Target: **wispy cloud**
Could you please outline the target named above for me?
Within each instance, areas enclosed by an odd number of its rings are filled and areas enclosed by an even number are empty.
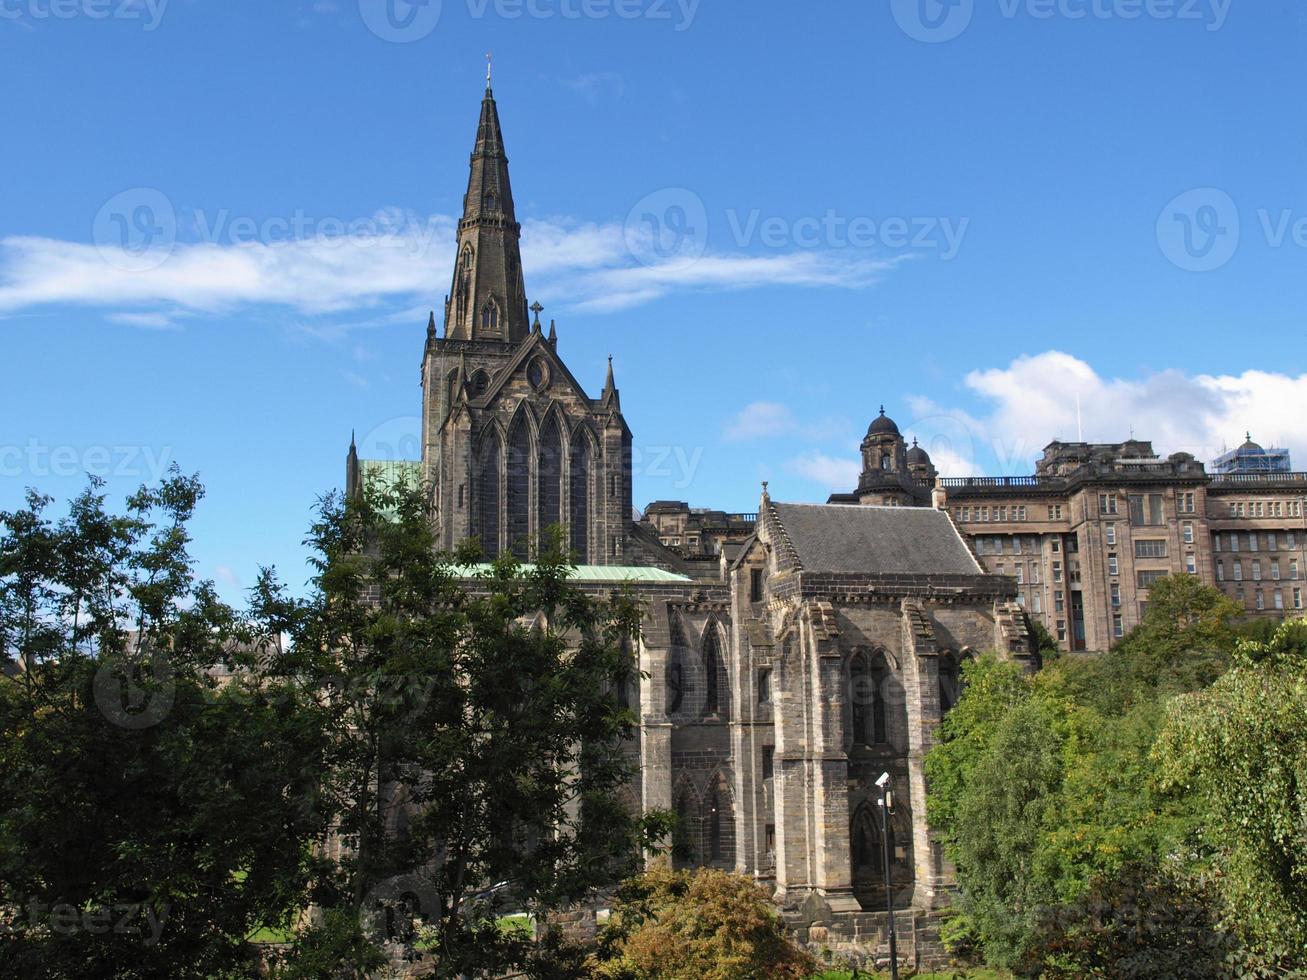
[[[821,485],[832,491],[850,491],[857,485],[861,472],[861,467],[858,460],[850,458],[833,456],[817,451],[812,451],[789,460],[785,467],[791,472]]]
[[[611,72],[591,72],[558,79],[561,85],[565,88],[580,95],[591,105],[597,104],[605,96],[619,101],[624,93],[624,80],[622,74]]]
[[[158,328],[173,323],[180,313],[224,314],[257,304],[292,311],[306,319],[306,330],[340,331],[330,318],[349,313],[354,328],[426,308],[446,292],[452,272],[456,219],[441,215],[425,218],[387,210],[362,223],[368,232],[235,242],[181,241],[169,248],[136,252],[108,245],[19,236],[0,239],[0,316],[60,303],[104,309],[117,322]],[[708,252],[699,257],[644,265],[628,248],[622,225],[544,218],[523,223],[523,257],[534,295],[564,312],[613,311],[643,304],[674,293],[784,287],[863,288],[875,284],[898,261],[854,257],[836,250],[801,250],[760,254]]]
[[[757,401],[745,406],[728,421],[724,431],[725,438],[732,441],[797,437],[812,441],[824,441],[837,438],[849,430],[850,424],[846,419],[833,417],[811,421],[801,421],[787,405],[769,401]]]

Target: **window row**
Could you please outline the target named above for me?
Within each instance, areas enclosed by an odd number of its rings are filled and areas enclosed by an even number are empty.
[[[1263,532],[1251,531],[1246,533],[1242,532],[1215,533],[1213,537],[1215,551],[1227,550],[1233,553],[1243,550],[1245,545],[1248,552],[1257,552],[1262,550],[1273,552],[1280,550],[1281,546],[1286,550],[1296,550],[1299,546],[1299,533],[1295,531],[1279,532]]]
[[[1303,517],[1303,502],[1299,500],[1277,501],[1231,501],[1228,505],[1230,518],[1245,518]]]
[[[1244,564],[1242,560],[1234,559],[1231,565],[1232,581],[1239,582],[1244,581]],[[1285,577],[1282,573],[1282,567],[1280,559],[1272,559],[1269,564],[1270,579],[1274,581],[1280,580]],[[1297,581],[1300,577],[1300,565],[1298,559],[1293,559],[1288,562],[1287,569],[1287,579]],[[1261,560],[1252,560],[1250,570],[1251,581],[1261,581],[1263,577],[1263,566]],[[1216,575],[1218,583],[1226,581],[1226,564],[1224,560],[1218,560],[1216,564]]]

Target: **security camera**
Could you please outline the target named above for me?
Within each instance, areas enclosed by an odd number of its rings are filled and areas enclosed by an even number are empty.
[[[890,774],[887,772],[882,774],[876,782],[876,786],[883,789],[890,781]]]

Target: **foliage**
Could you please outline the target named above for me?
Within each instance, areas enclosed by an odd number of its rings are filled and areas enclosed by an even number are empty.
[[[713,869],[675,871],[662,862],[624,885],[593,965],[596,975],[619,980],[801,980],[816,971],[816,962],[790,939],[767,894],[748,878]]]
[[[1141,627],[1108,655],[1063,657],[1030,676],[1017,666],[987,656],[965,667],[963,697],[942,724],[939,744],[927,755],[928,812],[956,866],[962,896],[946,931],[952,948],[979,947],[990,963],[1005,967],[1028,962],[1037,948],[1053,949],[1049,923],[1071,930],[1087,894],[1115,883],[1138,885],[1130,868],[1158,866],[1174,853],[1183,853],[1201,817],[1196,799],[1162,791],[1153,754],[1170,694],[1203,688],[1228,662],[1235,639],[1234,615],[1238,611],[1223,595],[1186,577],[1156,582],[1149,611]],[[1101,936],[1108,927],[1085,919],[1085,935]],[[1163,947],[1173,940],[1156,933]]]
[[[1178,794],[1195,797],[1202,802],[1205,818],[1197,840],[1201,855],[1219,881],[1228,926],[1237,929],[1257,955],[1307,970],[1307,787],[1307,621],[1284,623],[1267,643],[1247,640],[1239,645],[1233,668],[1208,690],[1177,699],[1168,710],[1166,727],[1153,753],[1167,786]]]
[[[0,868],[0,904],[12,912],[0,948],[1,972],[14,976],[212,977],[248,972],[246,937],[262,923],[286,926],[314,873],[310,847],[328,828],[312,776],[324,749],[315,710],[293,683],[255,670],[242,683],[219,681],[227,670],[278,661],[284,653],[276,642],[255,643],[256,632],[217,599],[211,584],[193,581],[187,524],[203,494],[198,482],[174,471],[157,486],[132,495],[123,514],[109,513],[97,481],[72,502],[68,516],[55,522],[47,514],[51,500],[30,492],[25,510],[0,515],[0,646],[19,668],[0,682]]]
[[[1081,897],[1063,906],[1052,908],[1041,917],[1023,958],[1025,971],[1053,980],[1078,980],[1082,978],[1111,978],[1115,980],[1150,980],[1157,977],[1198,980],[1229,975],[1228,959],[1235,945],[1219,927],[1213,897],[1194,879],[1169,868],[1131,864],[1110,877],[1096,877]]]
[[[472,548],[449,556],[437,550],[426,488],[401,485],[371,489],[364,497],[324,499],[308,540],[315,550],[313,595],[303,604],[269,602],[265,615],[283,620],[301,658],[300,672],[326,680],[331,696],[324,700],[331,746],[323,785],[345,850],[339,873],[316,894],[319,905],[360,918],[374,939],[430,951],[440,976],[493,973],[526,965],[532,948],[529,936],[498,926],[509,911],[527,911],[543,921],[548,911],[576,902],[631,873],[666,821],[639,818],[623,794],[634,772],[629,745],[637,719],[616,694],[635,670],[629,641],[639,625],[640,611],[627,594],[593,597],[568,581],[573,567],[553,534],[529,569],[505,555],[481,573],[469,567],[481,557]]]

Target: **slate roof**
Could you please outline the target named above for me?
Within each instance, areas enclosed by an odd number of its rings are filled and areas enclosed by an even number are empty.
[[[929,508],[774,503],[772,506],[804,569],[818,572],[927,575],[980,575],[984,573],[945,513]]]

